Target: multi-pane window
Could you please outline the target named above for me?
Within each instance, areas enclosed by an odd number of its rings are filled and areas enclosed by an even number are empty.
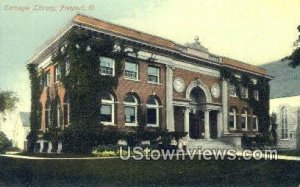
[[[66,93],[64,100],[64,105],[63,103],[64,109],[64,126],[68,126],[70,123],[70,104],[68,95]]]
[[[151,96],[148,100],[147,105],[147,126],[149,126],[158,127],[159,125],[159,105],[157,99],[156,99],[152,97]]]
[[[258,131],[258,120],[257,116],[253,116],[253,129],[254,131]]]
[[[50,85],[50,72],[49,71],[43,76],[45,76],[44,81],[44,87],[49,87]]]
[[[61,70],[59,65],[55,66],[55,81],[53,82],[57,82],[61,80]]]
[[[243,86],[241,88],[241,94],[242,98],[248,98],[248,88]]]
[[[52,122],[51,117],[51,106],[50,102],[48,102],[46,103],[45,114],[45,124],[46,128],[49,128],[50,127]]]
[[[114,59],[106,57],[100,57],[100,73],[101,75],[105,75],[114,76],[115,63]]]
[[[111,94],[105,93],[101,98],[101,122],[106,125],[110,124],[110,125],[114,124],[114,98]]]
[[[288,117],[287,110],[285,107],[281,109],[281,139],[287,139],[288,137]]]
[[[138,103],[136,97],[133,95],[128,95],[125,99],[124,101],[125,107],[125,125],[130,126],[137,126],[137,107]]]
[[[244,112],[241,117],[241,120],[242,130],[247,130],[248,120],[247,112],[245,109]]]
[[[56,108],[57,116],[57,125],[56,123],[57,127],[61,127],[60,118],[60,107],[58,103]]]
[[[254,90],[253,92],[253,96],[255,99],[255,100],[259,101],[259,91],[258,90]]]
[[[130,62],[125,62],[125,77],[130,79],[137,80],[138,80],[138,64]]]
[[[68,59],[65,63],[65,75],[68,75],[70,71],[70,62]]]
[[[230,112],[229,111],[228,121],[229,129],[231,130],[235,130],[236,128],[237,114],[236,109],[232,108]]]
[[[159,83],[160,68],[156,67],[149,66],[148,69],[148,81],[151,82],[155,83]]]
[[[237,91],[236,87],[233,83],[229,83],[229,95],[233,97],[236,97],[237,95]]]

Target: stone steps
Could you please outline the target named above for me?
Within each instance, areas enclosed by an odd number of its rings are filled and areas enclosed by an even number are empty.
[[[196,149],[201,146],[202,150],[205,149],[237,149],[235,146],[221,141],[222,140],[212,139],[207,140],[203,139],[193,140],[192,139],[187,142],[187,148],[190,149]]]

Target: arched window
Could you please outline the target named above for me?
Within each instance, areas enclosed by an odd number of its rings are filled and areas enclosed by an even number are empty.
[[[51,104],[49,100],[48,100],[46,104],[45,113],[45,127],[48,128],[50,127],[52,122],[51,117]]]
[[[230,112],[229,113],[228,121],[229,129],[232,130],[236,130],[237,116],[237,112],[235,108],[231,108]]]
[[[113,125],[114,123],[114,104],[115,100],[113,96],[111,94],[107,93],[106,93],[102,95],[101,100],[101,117],[101,122],[105,125]]]
[[[69,96],[66,94],[64,98],[63,108],[64,120],[64,126],[66,126],[70,125],[70,103]]]
[[[133,95],[131,94],[127,96],[124,101],[125,107],[125,111],[124,109],[125,115],[125,125],[128,126],[137,126],[137,109],[138,103],[137,98]]]
[[[154,97],[150,97],[147,102],[147,126],[156,127],[160,126],[159,125],[159,105],[158,101]]]
[[[287,108],[283,107],[281,110],[280,114],[281,118],[281,139],[288,139],[288,119]]]
[[[248,129],[248,114],[247,110],[244,110],[241,116],[241,122],[242,130],[245,131]]]

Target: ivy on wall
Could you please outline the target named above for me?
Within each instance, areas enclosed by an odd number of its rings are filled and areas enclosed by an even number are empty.
[[[251,79],[249,74],[242,74],[241,79],[237,78],[233,72],[228,68],[225,67],[221,69],[221,76],[222,78],[227,80],[231,83],[235,85],[237,93],[237,95],[239,98],[248,102],[250,107],[253,108],[254,112],[257,114],[259,121],[260,124],[264,124],[259,126],[261,132],[265,133],[266,132],[267,132],[270,124],[269,111],[269,100],[270,88],[268,80],[265,78],[261,78],[261,77],[257,79],[257,83],[254,85]],[[248,98],[243,98],[241,94],[241,86],[247,87],[248,89]],[[254,90],[258,90],[259,94],[259,100],[254,99]]]
[[[28,63],[27,68],[29,72],[29,76],[31,85],[31,104],[30,123],[31,131],[27,137],[28,143],[28,151],[31,152],[33,151],[35,143],[38,139],[38,135],[41,123],[42,110],[42,106],[40,102],[40,96],[43,88],[40,82],[38,75],[37,69],[37,65],[33,64],[29,64]]]
[[[71,31],[66,40],[60,47],[53,56],[53,61],[58,63],[61,68],[62,76],[62,82],[70,98],[70,122],[77,122],[89,124],[99,124],[100,118],[100,111],[101,93],[110,92],[117,87],[119,77],[122,73],[123,69],[123,65],[122,61],[125,57],[126,53],[124,51],[125,46],[108,37],[95,37],[91,31],[80,29],[76,29]],[[115,61],[115,77],[101,75],[100,72],[99,60],[100,56],[112,57]],[[70,64],[69,72],[66,75],[66,61]],[[119,48],[115,48],[117,43]]]

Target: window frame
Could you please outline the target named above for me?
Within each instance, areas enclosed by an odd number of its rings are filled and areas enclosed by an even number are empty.
[[[248,87],[244,86],[241,86],[241,96],[242,98],[246,98],[247,99],[249,95],[249,92]]]
[[[115,99],[112,94],[108,94],[111,99],[111,100],[102,99],[101,97],[101,106],[102,108],[102,104],[109,105],[111,106],[111,119],[110,123],[109,121],[101,121],[101,123],[103,123],[105,125],[115,125]],[[100,115],[101,113],[101,107],[100,109]]]
[[[100,56],[99,58],[99,62],[100,74],[104,76],[110,76],[114,77],[115,75],[115,59],[111,58],[112,57]],[[102,63],[101,59],[110,59],[112,62],[112,67],[102,66],[101,65],[101,61]],[[110,74],[102,72],[101,68],[103,67],[106,68],[111,68],[112,70],[112,74]]]
[[[61,127],[60,120],[60,116],[61,118],[60,113],[60,106],[57,102],[56,110],[57,116],[57,120],[56,118],[57,122],[56,126],[59,128]]]
[[[46,104],[45,111],[45,129],[49,129],[51,126],[52,119],[51,118],[51,105],[48,101]]]
[[[229,127],[229,130],[236,130],[237,124],[237,110],[235,108],[231,108],[233,109],[229,112],[229,116],[233,116],[233,120],[234,126],[233,128]]]
[[[252,125],[253,131],[258,131],[259,127],[258,128],[259,122],[258,117],[255,115],[252,116],[253,120],[253,127]],[[254,128],[254,125],[256,125],[256,128]]]
[[[146,107],[147,108],[146,111],[147,116],[146,117],[147,127],[159,127],[159,103],[157,99],[155,98],[149,98],[147,102]],[[156,114],[156,124],[152,124],[148,123],[148,109],[155,109],[156,111],[155,110]],[[155,104],[150,104],[148,103],[150,99],[153,99],[155,102]]]
[[[44,87],[50,87],[51,82],[50,79],[51,75],[50,77],[50,72],[48,69],[48,72],[47,70],[45,74]]]
[[[148,66],[147,69],[147,82],[150,83],[159,84],[160,82],[160,67],[154,66]],[[149,68],[154,68],[158,70],[158,75],[150,74],[149,73]],[[156,76],[157,77],[157,81],[155,82],[156,81],[151,81],[149,80],[149,76]]]
[[[285,107],[283,107],[280,112],[281,120],[280,118],[281,132],[281,140],[289,140],[289,134],[288,119],[288,115],[287,108]]]
[[[244,111],[245,112],[241,114],[242,120],[241,121],[241,125],[242,131],[247,131],[248,129],[248,113],[245,109]],[[243,121],[243,117],[245,120],[245,128],[243,128],[243,123],[242,125]]]
[[[126,60],[125,62],[124,73],[124,78],[128,80],[133,80],[138,81],[139,79],[139,64],[137,63]],[[131,70],[127,71],[129,70],[126,70],[126,65],[127,63],[136,65],[136,71]],[[135,72],[136,74],[136,78],[133,78],[126,75],[126,71],[129,72]]]
[[[57,83],[61,80],[61,67],[59,65],[55,65],[54,71],[55,73],[54,79],[55,78],[54,82]]]
[[[138,126],[138,118],[137,113],[138,105],[138,101],[136,97],[137,96],[135,96],[131,94],[130,94],[126,96],[124,100],[124,118],[125,126],[130,126],[134,127]],[[126,122],[126,117],[125,115],[126,107],[134,107],[135,113],[135,119],[134,123],[130,123]],[[128,97],[131,96],[133,97],[135,101],[134,103],[128,102],[125,101],[127,97]]]
[[[70,125],[70,102],[68,97],[64,102],[63,104],[64,106],[64,126],[66,127]],[[65,106],[67,109],[67,116],[66,117],[67,121],[65,123],[65,114],[66,110],[65,112]]]
[[[253,92],[253,96],[256,101],[259,101],[259,90],[254,90]]]
[[[232,83],[229,82],[229,96],[233,97],[237,97],[237,86]],[[234,89],[234,95],[232,92]]]

